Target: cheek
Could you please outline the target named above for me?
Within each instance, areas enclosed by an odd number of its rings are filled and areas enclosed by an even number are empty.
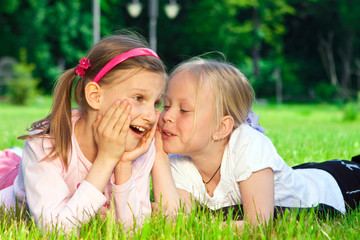
[[[100,114],[101,112],[103,115],[118,98],[116,98],[113,94],[106,92],[106,94],[103,94],[103,95],[100,100],[101,100]]]
[[[194,134],[196,134],[196,128],[194,133],[193,123],[194,122],[189,119],[179,119],[177,122],[177,126],[182,135],[183,139],[183,141],[187,141],[186,142],[190,140],[194,137]]]
[[[143,113],[145,109],[138,103],[137,102],[130,99],[128,99],[129,103],[130,107],[131,105],[131,110],[130,114],[132,118],[136,118],[138,116],[142,113]]]

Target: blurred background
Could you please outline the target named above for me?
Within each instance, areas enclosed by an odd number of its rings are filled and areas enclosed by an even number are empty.
[[[220,52],[246,75],[255,89],[258,102],[282,103],[287,102],[317,102],[340,103],[358,101],[360,88],[360,5],[358,0],[161,0],[0,0],[0,97],[22,105],[38,94],[50,94],[57,78],[65,69],[75,67],[80,59],[86,55],[89,48],[102,37],[113,34],[122,29],[129,29],[144,35],[166,64],[169,71],[180,62],[191,57],[214,51]],[[211,57],[224,59],[220,54],[212,53]]]

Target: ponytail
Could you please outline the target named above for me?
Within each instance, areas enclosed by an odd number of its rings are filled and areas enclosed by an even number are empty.
[[[74,70],[75,69],[70,69],[63,73],[59,78],[54,89],[53,103],[49,115],[43,119],[32,124],[29,131],[40,130],[25,136],[21,136],[17,139],[30,139],[36,137],[50,138],[54,141],[53,147],[47,155],[51,160],[59,156],[63,161],[66,170],[68,166],[68,154],[71,149],[72,124],[71,119],[71,113],[72,91],[76,76]]]
[[[50,116],[49,129],[49,135],[54,138],[55,144],[52,153],[56,153],[63,161],[66,169],[68,166],[68,154],[71,147],[72,126],[71,117],[71,113],[72,91],[74,82],[76,76],[73,69],[69,69],[60,77],[55,87],[54,92],[54,98]]]

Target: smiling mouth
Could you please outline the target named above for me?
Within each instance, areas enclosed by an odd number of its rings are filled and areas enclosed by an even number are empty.
[[[133,131],[138,134],[144,134],[147,130],[145,128],[138,126],[130,126],[130,127],[132,130]]]
[[[163,131],[163,134],[170,137],[172,136],[176,136],[175,135],[170,133],[171,132]]]

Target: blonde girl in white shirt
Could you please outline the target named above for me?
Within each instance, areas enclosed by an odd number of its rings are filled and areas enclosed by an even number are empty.
[[[166,183],[154,185],[155,199],[163,203],[169,212],[175,212],[179,207],[179,202],[185,203],[188,210],[193,206],[192,199],[213,210],[239,205],[243,208],[244,218],[254,224],[267,222],[273,217],[275,207],[292,208],[310,208],[317,207],[334,212],[346,213],[360,204],[360,165],[354,162],[337,160],[320,163],[310,163],[290,168],[278,154],[270,139],[263,134],[259,125],[252,121],[254,115],[251,111],[254,92],[246,77],[236,68],[229,63],[195,58],[179,65],[171,74],[164,100],[164,109],[160,117],[156,134],[157,158],[154,164],[162,167],[162,175],[168,178]],[[172,154],[169,162],[168,153]]]

